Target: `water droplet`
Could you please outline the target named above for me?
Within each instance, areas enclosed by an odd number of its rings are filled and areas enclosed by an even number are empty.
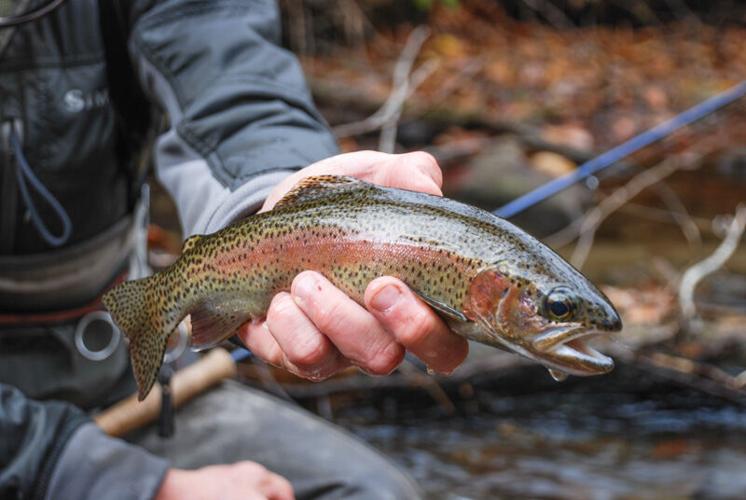
[[[550,368],[548,370],[551,376],[555,381],[560,382],[561,382],[567,379],[568,375],[567,373],[554,369]]]

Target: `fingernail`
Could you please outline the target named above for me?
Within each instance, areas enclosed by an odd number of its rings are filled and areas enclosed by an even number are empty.
[[[316,287],[320,292],[321,290],[320,286],[317,286],[317,279],[312,273],[302,274],[299,278],[297,278],[293,285],[292,294],[294,300],[301,308],[305,303],[309,302],[313,294],[317,292]]]
[[[302,309],[304,308],[304,301],[301,297],[294,295],[293,298],[294,302]]]
[[[402,295],[400,290],[395,285],[389,285],[384,287],[373,296],[370,303],[371,307],[380,312],[385,312],[396,304],[400,299]]]

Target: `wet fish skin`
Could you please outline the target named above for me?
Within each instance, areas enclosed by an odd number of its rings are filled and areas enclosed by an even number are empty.
[[[275,293],[288,289],[294,277],[306,269],[320,272],[361,305],[368,282],[385,274],[401,279],[447,320],[454,331],[470,339],[509,350],[536,360],[556,372],[586,375],[609,372],[614,362],[584,345],[582,338],[591,334],[620,330],[622,321],[607,298],[586,278],[545,245],[513,225],[485,211],[455,201],[426,194],[376,186],[349,177],[319,176],[304,179],[268,212],[251,216],[211,235],[190,237],[185,243],[182,255],[172,266],[148,278],[127,282],[108,292],[102,300],[128,339],[134,372],[142,400],[155,382],[169,335],[186,315],[192,315],[192,347],[198,350],[213,346],[234,334],[237,328],[250,319],[263,317]],[[554,315],[547,299],[559,297],[570,313],[560,318]]]

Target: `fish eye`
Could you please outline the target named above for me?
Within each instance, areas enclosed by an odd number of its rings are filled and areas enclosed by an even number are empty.
[[[550,319],[558,321],[569,319],[575,309],[575,297],[570,291],[565,288],[560,287],[553,290],[546,296],[545,303],[545,308]]]

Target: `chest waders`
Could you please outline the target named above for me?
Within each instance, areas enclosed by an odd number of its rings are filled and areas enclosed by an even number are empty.
[[[70,26],[61,8],[42,18],[35,16],[33,30],[24,25],[0,26],[0,189],[0,381],[21,388],[30,398],[62,398],[84,407],[98,406],[117,399],[133,391],[126,350],[120,333],[100,303],[100,295],[117,282],[149,274],[146,260],[148,192],[143,182],[147,165],[139,154],[152,135],[149,105],[138,86],[126,52],[127,15],[117,0],[103,0],[74,19],[81,25]],[[65,50],[46,46],[48,39],[62,39]],[[40,61],[29,60],[26,54],[34,54]]]

